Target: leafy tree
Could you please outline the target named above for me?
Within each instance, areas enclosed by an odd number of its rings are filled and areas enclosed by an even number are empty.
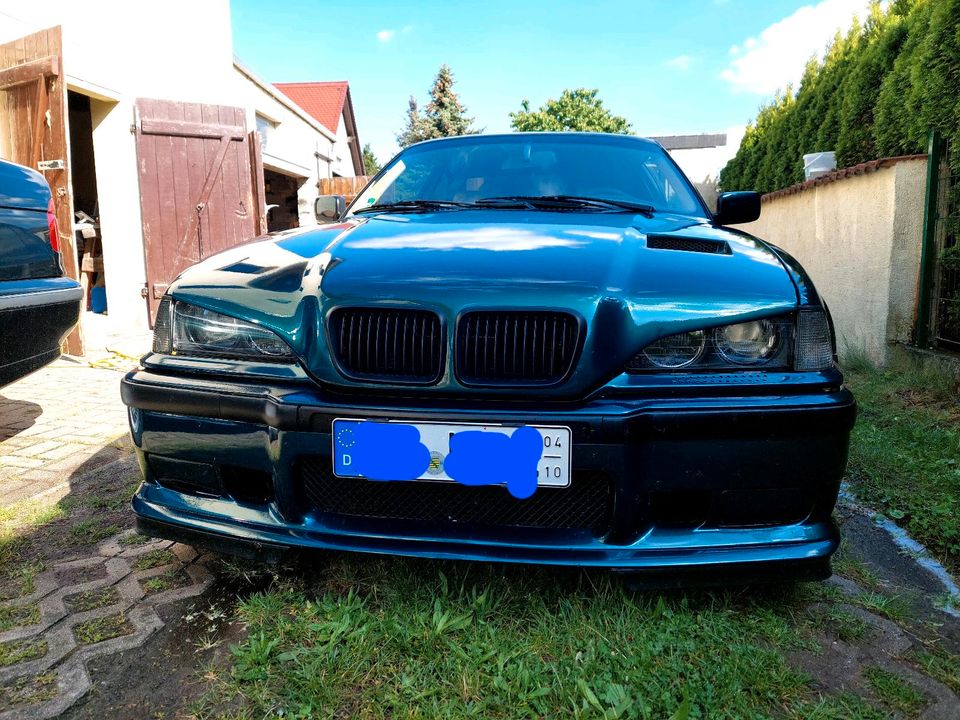
[[[374,175],[380,171],[381,166],[369,143],[366,143],[362,149],[362,157],[364,168],[364,174],[370,176]]]
[[[466,111],[453,87],[455,82],[452,71],[448,65],[442,64],[430,90],[430,101],[426,107],[425,113],[421,114],[416,98],[411,95],[408,106],[407,120],[403,130],[397,136],[397,142],[402,147],[426,140],[442,137],[472,134],[476,132],[472,127],[473,119],[466,116]]]
[[[630,132],[630,124],[625,118],[611,113],[598,96],[599,90],[580,88],[573,90],[564,90],[558,100],[549,99],[539,110],[531,111],[529,101],[525,99],[521,104],[522,110],[510,113],[511,125],[516,131],[584,131],[626,134]]]

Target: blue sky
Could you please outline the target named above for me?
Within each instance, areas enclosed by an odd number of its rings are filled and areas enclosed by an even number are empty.
[[[854,14],[864,9],[868,0],[607,0],[583,2],[514,0],[390,2],[379,0],[336,2],[231,0],[235,54],[267,81],[349,80],[362,143],[371,143],[382,162],[396,151],[394,137],[403,125],[408,97],[413,94],[425,105],[427,92],[441,62],[452,66],[461,98],[478,126],[489,132],[509,130],[509,116],[526,97],[536,107],[565,88],[596,87],[608,108],[629,119],[636,134],[649,135],[723,130],[749,122],[759,104],[779,87],[798,78],[807,57],[821,50],[838,26],[847,27]]]

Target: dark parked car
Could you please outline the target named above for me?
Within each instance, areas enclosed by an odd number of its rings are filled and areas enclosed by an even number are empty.
[[[725,194],[713,215],[662,147],[640,138],[573,133],[472,136],[426,142],[400,152],[346,210],[340,198],[319,198],[316,210],[332,224],[278,234],[204,260],[174,281],[159,308],[153,350],[121,384],[145,479],[132,502],[142,531],[271,557],[292,547],[611,568],[672,581],[720,568],[722,577],[823,577],[839,538],[832,518],[856,407],[837,368],[829,314],[806,274],[789,255],[745,233],[723,227],[756,219],[761,203],[756,193]]]
[[[41,174],[28,168],[0,160],[0,387],[45,365],[59,356],[61,342],[78,321],[82,291],[78,283],[64,276],[59,251],[59,241],[50,188]]]

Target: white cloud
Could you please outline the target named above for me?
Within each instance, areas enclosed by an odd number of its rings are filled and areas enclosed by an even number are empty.
[[[665,66],[676,70],[685,72],[685,71],[689,70],[694,61],[694,58],[688,55],[680,55],[666,60],[664,64]]]
[[[817,4],[803,6],[791,15],[767,27],[756,37],[751,37],[730,48],[731,61],[720,75],[734,90],[769,95],[791,83],[797,87],[807,61],[816,52],[820,58],[837,31],[847,32],[855,15],[863,21],[868,13],[868,0],[822,0]]]
[[[396,31],[392,29],[384,29],[377,32],[376,35],[377,40],[382,43],[388,43],[395,37]]]

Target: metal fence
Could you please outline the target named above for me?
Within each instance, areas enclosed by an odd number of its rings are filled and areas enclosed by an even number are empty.
[[[935,132],[930,137],[927,185],[927,202],[924,226],[924,241],[921,265],[921,284],[916,339],[918,345],[952,351],[960,351],[960,151],[952,158],[950,145]]]

